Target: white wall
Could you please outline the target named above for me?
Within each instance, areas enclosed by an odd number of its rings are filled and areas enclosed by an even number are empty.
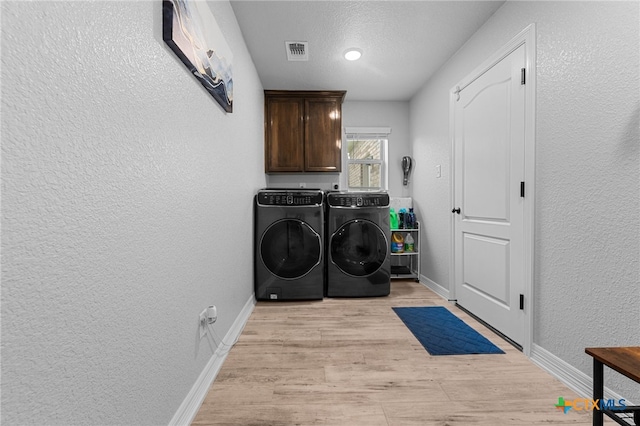
[[[401,158],[406,155],[411,155],[411,150],[409,136],[409,102],[399,102],[345,101],[342,107],[342,126],[347,127],[392,127],[392,132],[389,138],[389,194],[394,197],[405,196],[410,196],[411,183],[406,187],[402,185]],[[307,173],[285,174],[272,174],[267,176],[267,180],[270,187],[298,187],[298,183],[304,182],[308,188],[313,187],[327,190],[332,188],[332,183],[340,181],[341,189],[346,189],[346,178],[344,170],[342,173]]]
[[[410,196],[412,178],[407,186],[402,185],[403,176],[401,162],[403,156],[412,155],[411,150],[409,132],[409,102],[380,102],[352,101],[344,103],[343,112],[344,127],[391,127],[391,133],[389,137],[388,150],[389,194],[393,197],[403,197]]]
[[[584,354],[584,347],[637,345],[640,340],[640,276],[639,272],[640,232],[639,116],[640,112],[639,2],[516,2],[506,3],[424,87],[411,101],[411,131],[414,156],[425,166],[416,170],[414,197],[422,216],[424,232],[422,272],[425,276],[445,288],[449,289],[450,217],[450,147],[448,123],[449,91],[453,86],[529,24],[537,23],[536,217],[535,222],[534,343],[590,376],[592,359]],[[626,380],[615,378],[608,386],[635,401],[640,400],[640,393]],[[435,178],[435,164],[443,165],[443,178]]]
[[[212,302],[218,306],[217,332],[223,337],[252,293],[252,197],[256,189],[265,185],[263,170],[263,90],[228,1],[212,3],[213,12],[234,54],[234,112],[226,115],[162,41],[161,1],[111,2],[2,2],[2,403],[2,424],[168,424],[216,348],[197,338],[199,312]]]

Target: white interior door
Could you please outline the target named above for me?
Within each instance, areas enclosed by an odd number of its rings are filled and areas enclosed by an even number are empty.
[[[525,279],[524,256],[524,200],[521,196],[521,184],[525,179],[525,86],[522,80],[522,71],[526,66],[525,45],[521,45],[489,68],[458,92],[459,99],[455,100],[453,149],[454,161],[454,280],[457,303],[517,343],[522,345],[525,331],[525,314],[521,308]]]

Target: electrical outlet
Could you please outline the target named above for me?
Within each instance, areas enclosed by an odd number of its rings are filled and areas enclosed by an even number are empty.
[[[303,182],[299,183],[299,188],[306,188],[306,183],[301,183]]]
[[[211,324],[215,323],[217,319],[217,309],[215,305],[212,305],[207,308],[207,315],[208,323]]]
[[[199,334],[201,340],[206,334],[207,332],[207,308],[200,313],[199,318]]]
[[[339,183],[337,182],[333,182],[331,185],[331,189],[335,190],[339,190]]]

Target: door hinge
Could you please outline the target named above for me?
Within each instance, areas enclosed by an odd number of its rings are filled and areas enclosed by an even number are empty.
[[[525,197],[525,182],[521,182],[520,185],[520,195],[521,197]]]
[[[520,310],[524,310],[524,294],[520,294],[519,297],[519,308]]]
[[[526,72],[525,68],[522,68],[521,71],[521,85],[525,85],[526,83]]]

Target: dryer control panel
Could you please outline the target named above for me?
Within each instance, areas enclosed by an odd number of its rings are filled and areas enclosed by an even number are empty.
[[[369,208],[372,207],[388,207],[390,203],[389,195],[386,193],[329,193],[327,197],[328,206],[335,207]]]
[[[257,197],[257,201],[259,205],[268,206],[319,206],[323,204],[323,199],[324,195],[322,191],[292,191],[270,190],[263,190],[258,192]]]

